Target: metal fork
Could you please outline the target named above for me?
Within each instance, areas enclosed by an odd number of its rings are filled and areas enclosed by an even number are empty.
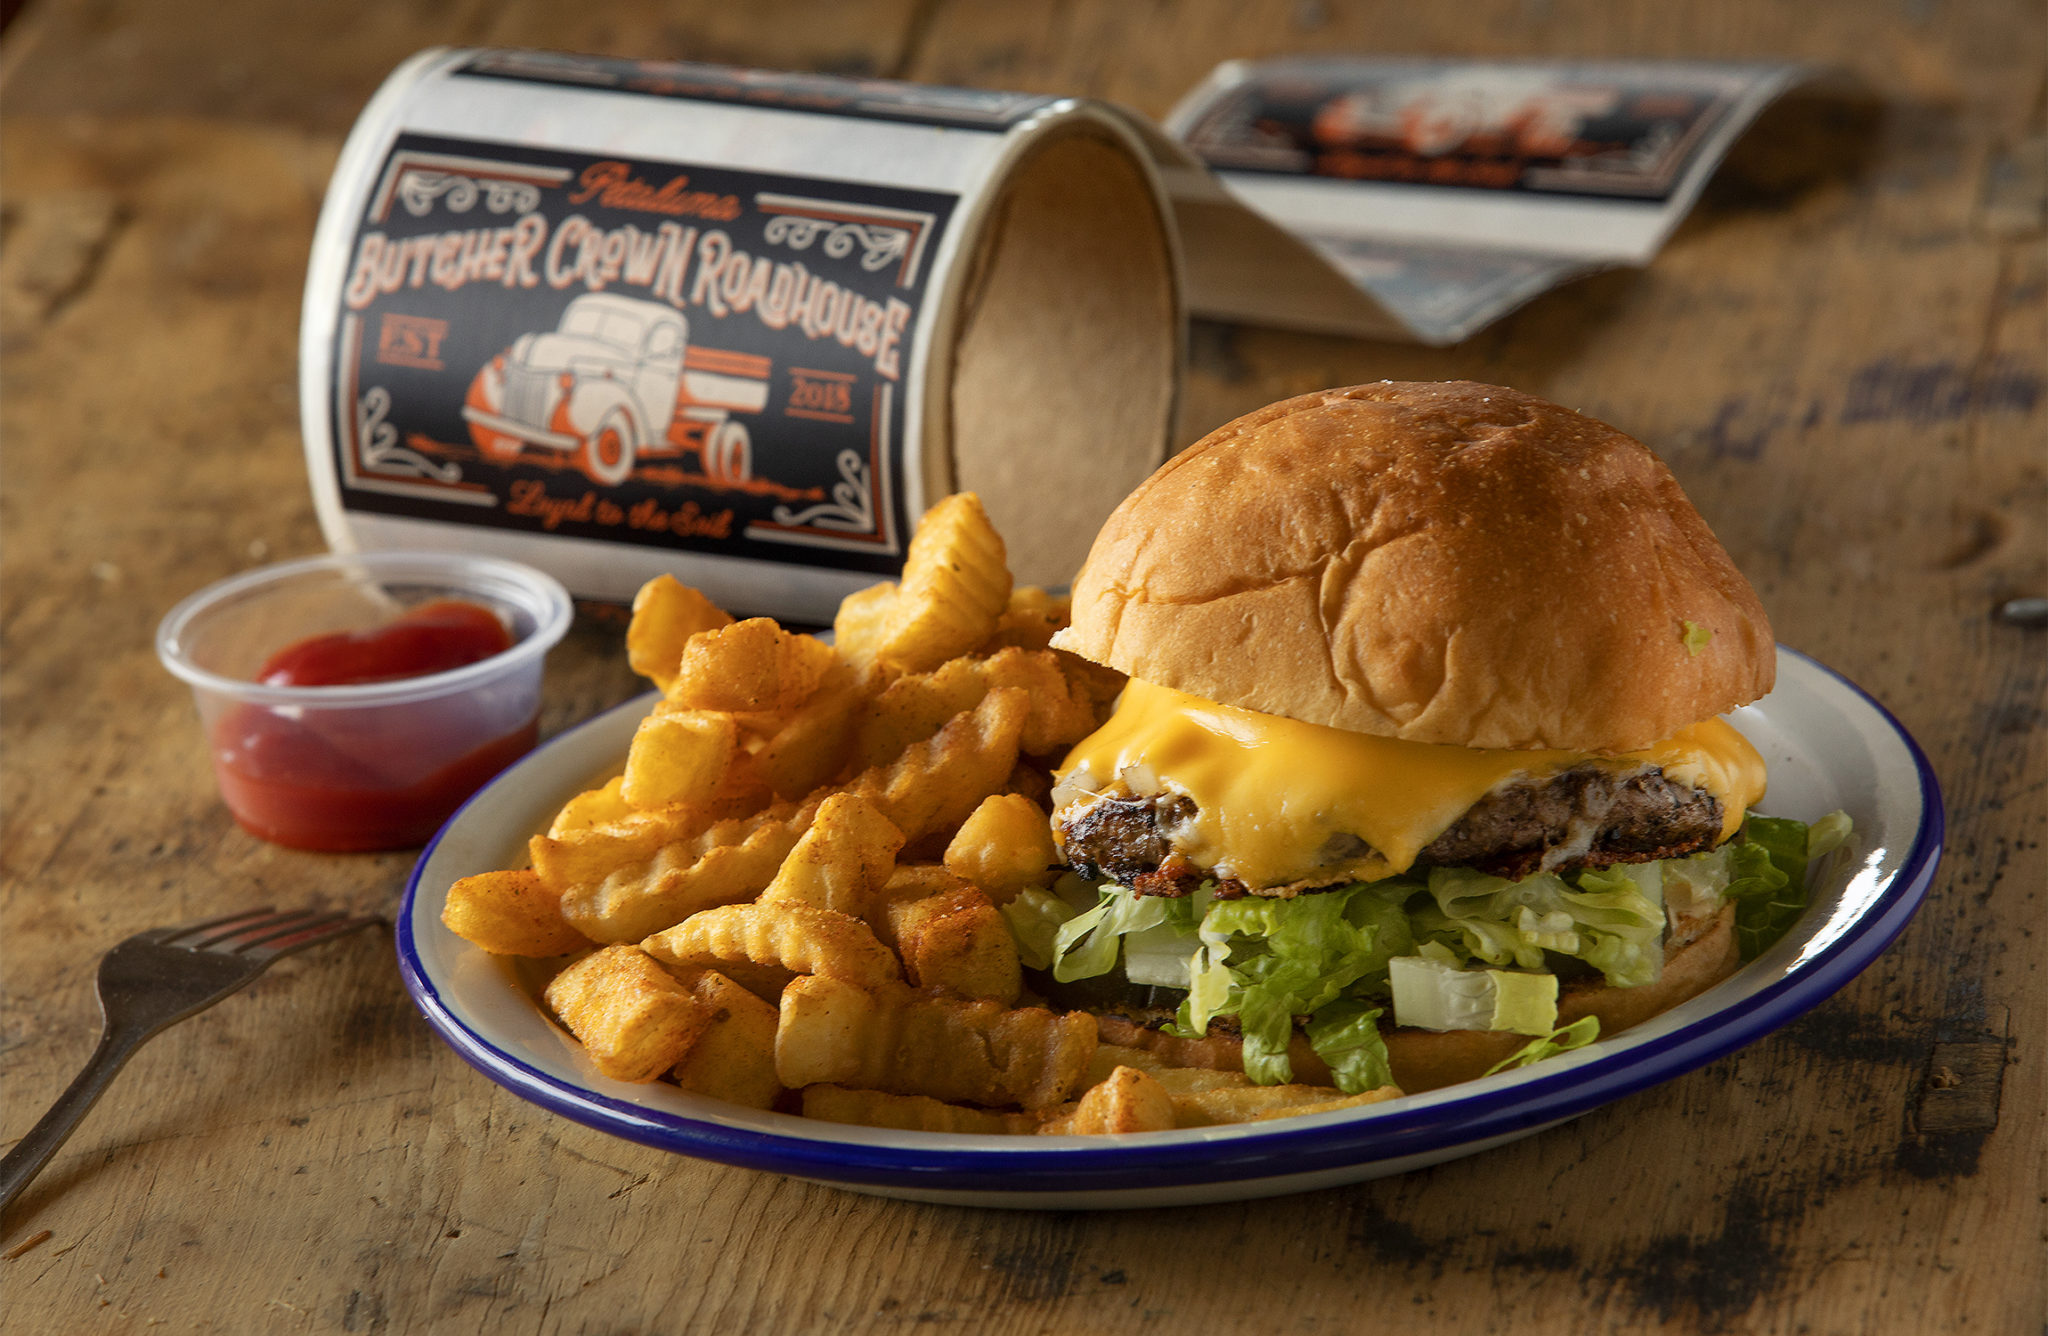
[[[96,988],[104,1018],[99,1045],[81,1072],[28,1134],[0,1162],[0,1214],[4,1212],[62,1145],[132,1055],[144,1042],[172,1025],[210,1007],[249,984],[278,959],[380,921],[374,918],[307,910],[278,913],[268,907],[182,926],[151,930],[123,940],[101,959]]]

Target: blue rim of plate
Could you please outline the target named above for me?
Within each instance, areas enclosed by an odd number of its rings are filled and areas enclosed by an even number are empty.
[[[1839,937],[1768,985],[1680,1028],[1660,1042],[1595,1056],[1545,1072],[1542,1066],[1525,1069],[1511,1085],[1414,1107],[1405,1100],[1325,1117],[1257,1125],[1244,1136],[1199,1141],[1120,1137],[1084,1147],[1052,1142],[1007,1149],[869,1144],[723,1125],[619,1100],[547,1073],[496,1047],[457,1018],[424,968],[412,927],[420,879],[443,836],[463,815],[459,810],[422,852],[403,893],[394,940],[404,984],[431,1027],[472,1067],[512,1092],[565,1118],[648,1146],[747,1168],[854,1185],[1018,1193],[1064,1193],[1213,1184],[1352,1167],[1435,1154],[1564,1121],[1708,1064],[1766,1035],[1826,1000],[1876,959],[1898,937],[1924,900],[1939,860],[1946,821],[1937,780],[1921,748],[1893,715],[1848,678],[1805,654],[1779,647],[1837,682],[1877,716],[1913,758],[1921,795],[1919,826],[1891,881]],[[500,775],[488,790],[541,758],[566,732]]]

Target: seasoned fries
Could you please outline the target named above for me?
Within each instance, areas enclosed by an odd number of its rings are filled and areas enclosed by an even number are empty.
[[[803,831],[797,810],[785,807],[749,817],[720,822],[694,838],[668,843],[639,831],[621,844],[633,851],[624,863],[607,863],[580,847],[538,838],[531,845],[537,872],[552,887],[560,883],[563,917],[594,941],[638,941],[705,909],[752,900],[769,883]]]
[[[784,986],[798,975],[820,975],[868,986],[897,980],[900,973],[897,960],[862,921],[842,913],[799,905],[757,903],[725,906],[702,911],[640,944],[655,959],[678,967],[714,967],[764,997],[778,997]]]
[[[655,713],[642,720],[629,748],[619,796],[633,809],[657,808],[673,804],[709,808],[713,805],[739,751],[739,729],[731,716],[713,711],[695,710],[677,713]]]
[[[1191,1127],[1257,1121],[1368,1104],[1392,1098],[1402,1093],[1395,1087],[1386,1087],[1347,1097],[1334,1088],[1303,1085],[1256,1086],[1248,1084],[1193,1091],[1172,1095],[1177,1127]]]
[[[444,924],[459,935],[498,955],[529,957],[557,956],[586,948],[591,942],[563,919],[559,900],[532,871],[493,871],[461,879],[450,887],[442,916]]]
[[[865,916],[876,894],[888,882],[896,855],[904,843],[904,835],[871,801],[854,794],[834,794],[823,801],[809,830],[799,840],[759,899],[761,903],[800,905],[858,916]]]
[[[935,735],[909,747],[891,764],[867,770],[850,783],[844,791],[869,799],[910,841],[958,827],[986,795],[1005,782],[1018,757],[1018,740],[1031,708],[1027,693],[1019,689],[1003,689],[990,692],[971,712],[957,715]]]
[[[574,957],[544,989],[544,1002],[605,1075],[632,1083],[664,1080],[691,1094],[838,1123],[913,1131],[1005,1136],[1135,1134],[1349,1109],[1397,1095],[1393,1087],[1350,1097],[1322,1085],[1254,1086],[1240,1070],[1218,1070],[1218,1045],[1032,1004],[1006,904],[1060,905],[1048,892],[1060,863],[1048,819],[1051,766],[1102,722],[1123,678],[1048,645],[1068,619],[1066,598],[1011,583],[1002,544],[976,497],[961,494],[935,506],[914,533],[900,584],[875,585],[842,601],[832,644],[758,618],[738,621],[668,575],[640,589],[627,634],[628,661],[663,693],[634,734],[620,774],[569,799],[529,848],[531,867],[466,876],[448,889],[443,923],[497,956]],[[1304,1082],[1328,1075],[1312,1055],[1294,1068]]]
[[[1043,1135],[1113,1134],[1170,1130],[1177,1126],[1175,1102],[1167,1090],[1155,1077],[1133,1067],[1118,1066],[1103,1080],[1085,1092],[1072,1112],[1048,1120],[1036,1130]]]
[[[571,798],[559,811],[547,833],[552,839],[624,820],[634,815],[635,810],[623,796],[624,776],[618,776],[602,786]]]
[[[636,594],[625,640],[630,667],[666,692],[677,675],[684,648],[693,635],[731,624],[731,617],[711,603],[701,592],[681,584],[671,575],[661,575],[647,582]]]
[[[1027,886],[1045,886],[1052,880],[1059,858],[1043,807],[1022,794],[997,794],[985,799],[961,825],[943,854],[945,867],[978,887],[996,905],[1006,904]]]
[[[650,1082],[681,1060],[712,1022],[714,1013],[651,957],[634,946],[613,946],[586,956],[557,975],[544,992],[546,1002],[581,1043],[602,1074],[626,1082]]]
[[[1085,1013],[1058,1014],[1038,1008],[1008,1009],[990,998],[972,1001],[922,996],[901,984],[867,988],[835,979],[817,976],[796,979],[783,992],[776,1055],[778,1073],[785,1086],[835,1084],[993,1107],[1016,1105],[1028,1110],[1046,1109],[1067,1099],[1076,1087],[1095,1044],[1094,1018]]]
[[[770,619],[756,618],[692,636],[683,649],[678,676],[665,694],[674,703],[688,709],[758,713],[793,709],[809,698],[838,657],[835,651],[812,637],[788,633]]]
[[[1008,925],[991,900],[976,887],[943,868],[901,868],[876,899],[875,921],[878,933],[895,948],[910,983],[920,988],[941,990],[965,997],[988,997],[1014,1004],[1023,986],[1017,945]]]
[[[766,1110],[775,1106],[783,1090],[774,1068],[774,1043],[778,1018],[777,1009],[717,971],[706,970],[689,985],[693,996],[711,1012],[710,1023],[669,1074],[680,1089]]]
[[[1091,733],[1098,724],[1094,702],[1068,679],[1055,652],[1005,648],[986,659],[954,659],[927,673],[898,678],[877,696],[859,718],[853,750],[861,765],[878,765],[901,753],[906,746],[934,734],[946,721],[975,706],[993,690],[1009,687],[1025,691],[1030,703],[1019,737],[1020,749],[1030,755],[1056,756]]]
[[[1006,562],[1006,550],[976,495],[961,492],[942,501],[921,519],[908,550],[902,584],[886,613],[875,649],[876,662],[895,671],[924,672],[966,653],[993,635],[1009,603],[1012,583]]]
[[[852,1089],[831,1085],[813,1085],[802,1091],[802,1110],[806,1117],[847,1124],[915,1131],[978,1134],[1028,1134],[1037,1130],[1041,1122],[1035,1114],[1001,1113],[952,1104],[922,1096],[889,1094],[877,1091]]]

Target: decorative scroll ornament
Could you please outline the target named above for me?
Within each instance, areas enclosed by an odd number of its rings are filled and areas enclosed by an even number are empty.
[[[910,230],[879,225],[850,222],[840,223],[798,215],[775,216],[767,223],[764,233],[767,243],[787,246],[793,250],[807,250],[823,235],[822,252],[833,258],[846,258],[857,244],[862,248],[861,267],[871,272],[880,270],[901,260],[908,252],[912,237]]]
[[[413,450],[399,445],[396,428],[386,420],[393,404],[387,388],[376,386],[361,394],[356,407],[357,446],[362,465],[367,469],[380,473],[429,478],[442,483],[451,483],[461,480],[461,468],[454,463],[433,461]]]
[[[838,454],[836,461],[842,480],[831,487],[832,500],[795,513],[787,505],[778,505],[772,513],[776,524],[791,527],[810,527],[848,532],[871,533],[875,531],[874,503],[868,468],[858,451],[847,449]]]
[[[540,200],[540,189],[531,183],[489,179],[479,180],[459,174],[418,169],[403,172],[395,191],[401,203],[413,216],[424,216],[431,211],[436,200],[443,200],[447,209],[454,213],[468,212],[481,198],[487,211],[498,214],[527,212],[537,208]]]

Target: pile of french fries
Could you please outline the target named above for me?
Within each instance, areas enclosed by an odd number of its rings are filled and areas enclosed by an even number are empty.
[[[1400,1093],[1393,1088],[1347,1097],[1321,1086],[1252,1086],[1242,1073],[1174,1067],[1150,1049],[1099,1043],[1095,1017],[1031,1004],[1005,905],[1060,873],[1047,810],[1051,766],[1105,719],[1122,678],[1047,645],[1068,609],[1040,588],[1013,588],[1003,544],[974,495],[956,494],[926,514],[909,549],[903,579],[846,598],[829,644],[762,619],[737,621],[669,576],[650,581],[636,597],[626,643],[631,664],[663,694],[637,730],[618,778],[571,799],[529,848],[531,868],[471,875],[450,886],[442,919],[453,932],[495,955],[567,959],[542,999],[603,1075],[836,1122],[922,1131],[988,1134],[1132,1133],[1264,1119],[1370,1103]]]

